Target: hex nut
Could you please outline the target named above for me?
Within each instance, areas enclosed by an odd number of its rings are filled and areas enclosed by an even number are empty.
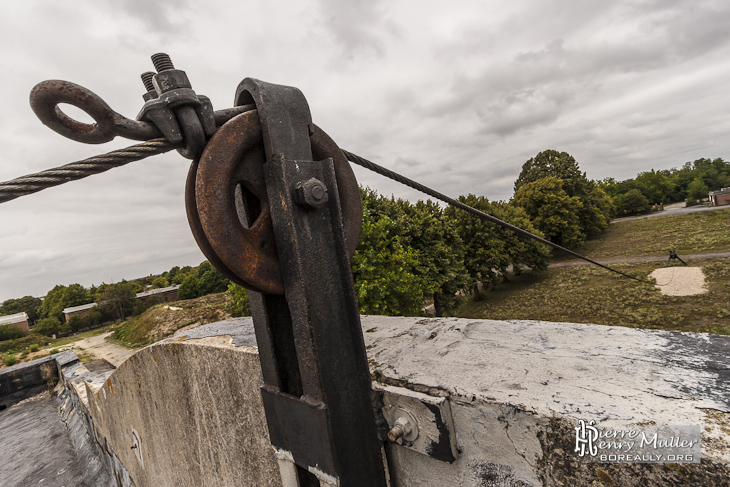
[[[395,420],[392,427],[387,434],[389,441],[394,443],[401,444],[405,441],[411,442],[418,438],[419,432],[418,423],[411,414],[406,411],[398,408],[395,413]]]
[[[294,192],[294,199],[297,205],[302,209],[306,211],[313,211],[324,206],[328,200],[328,195],[327,188],[322,182],[315,178],[311,178],[305,181],[301,181],[296,184]]]

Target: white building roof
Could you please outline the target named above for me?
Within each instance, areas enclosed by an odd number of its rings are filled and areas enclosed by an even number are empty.
[[[169,287],[153,289],[146,291],[135,294],[138,299],[139,298],[158,294],[172,291],[178,289],[180,285],[174,285]]]
[[[61,312],[65,313],[72,313],[90,309],[98,305],[94,301],[94,303],[90,303],[82,305],[66,308]]]
[[[0,325],[9,324],[13,324],[22,322],[28,320],[28,316],[26,312],[17,313],[17,314],[2,316],[0,316]]]

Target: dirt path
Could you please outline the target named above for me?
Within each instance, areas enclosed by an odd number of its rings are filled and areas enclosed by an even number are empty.
[[[653,262],[657,261],[664,262],[668,259],[668,254],[660,256],[649,256],[626,258],[602,259],[592,259],[604,265],[632,263]],[[683,260],[689,263],[690,260],[699,260],[721,258],[730,257],[730,250],[726,251],[712,252],[707,252],[692,254],[678,255]],[[558,268],[594,265],[586,261],[580,260],[568,260],[570,261],[556,262],[549,264],[548,268]]]
[[[132,350],[105,340],[112,332],[108,332],[101,335],[95,336],[69,344],[73,348],[80,348],[85,351],[92,354],[99,359],[105,359],[117,367],[128,358],[136,352],[136,350]]]

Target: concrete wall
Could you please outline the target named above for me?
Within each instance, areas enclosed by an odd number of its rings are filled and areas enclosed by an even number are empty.
[[[730,348],[730,337],[705,334],[676,333],[582,324],[452,319],[418,319],[363,317],[365,337],[373,373],[383,382],[432,394],[447,394],[450,400],[460,456],[456,462],[446,465],[395,445],[389,450],[398,487],[433,485],[490,486],[641,486],[730,485],[730,365],[727,359]],[[702,425],[702,463],[677,465],[657,464],[600,464],[582,461],[575,452],[575,428],[579,419],[596,421],[611,427],[654,423],[664,425]]]
[[[196,341],[159,343],[142,350],[123,363],[101,388],[89,395],[89,408],[98,438],[114,451],[137,486],[245,486],[280,487],[277,464],[270,446],[258,387],[262,382],[256,350],[246,346],[235,347],[224,338]]]
[[[405,396],[413,393],[446,402],[451,415],[457,458],[451,463],[436,460],[421,452],[390,443],[387,450],[394,487],[428,486],[503,487],[552,486],[730,486],[730,337],[575,324],[513,321],[363,317],[363,327],[372,373],[378,384]],[[140,351],[110,375],[89,374],[80,364],[65,365],[63,374],[74,410],[80,411],[120,485],[156,486],[219,485],[281,486],[277,464],[270,447],[258,389],[261,379],[250,318],[204,325]],[[604,464],[582,461],[574,451],[577,420],[595,420],[612,427],[643,424],[698,425],[702,427],[702,464]],[[438,435],[424,429],[423,433],[435,442]]]

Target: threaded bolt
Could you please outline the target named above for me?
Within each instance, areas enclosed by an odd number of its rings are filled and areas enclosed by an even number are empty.
[[[141,78],[145,87],[148,91],[154,91],[155,89],[152,80],[156,73],[149,71],[148,72],[142,73]]]
[[[405,425],[400,423],[396,423],[394,427],[388,432],[388,439],[392,442],[397,442],[397,440],[406,434]]]
[[[168,54],[162,53],[158,53],[151,56],[152,61],[154,66],[158,73],[169,70],[173,70],[174,66]]]

